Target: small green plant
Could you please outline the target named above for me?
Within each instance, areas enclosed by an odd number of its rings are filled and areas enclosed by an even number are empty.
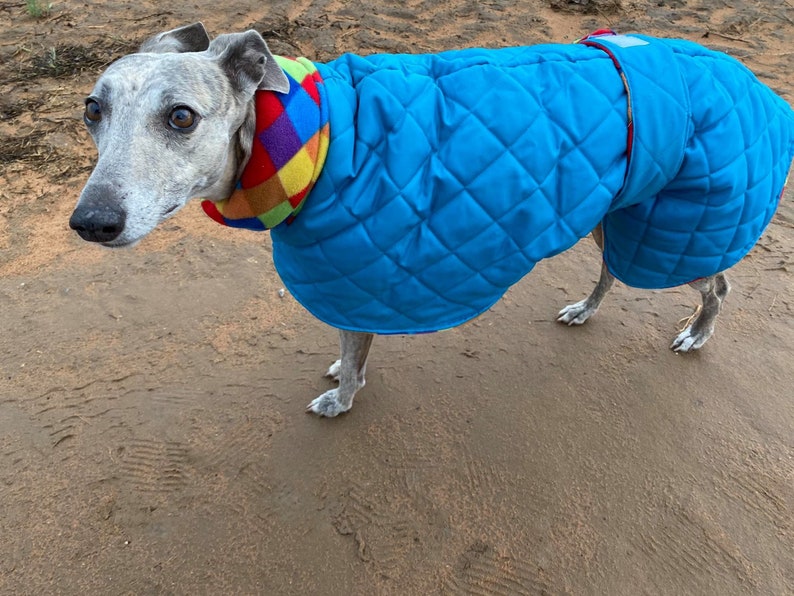
[[[50,14],[52,7],[52,3],[45,3],[41,0],[26,0],[26,9],[29,16],[35,18],[40,18],[48,16]]]

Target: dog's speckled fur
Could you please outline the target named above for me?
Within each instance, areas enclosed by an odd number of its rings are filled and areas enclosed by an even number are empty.
[[[283,90],[287,82],[260,35],[254,31],[220,36],[211,42],[202,24],[196,24],[159,34],[144,44],[139,52],[123,58],[111,65],[98,81],[89,99],[99,103],[102,118],[87,123],[99,153],[99,160],[84,189],[69,224],[85,239],[111,247],[132,246],[195,196],[219,201],[229,196],[249,156],[254,132],[254,94],[257,89]],[[329,418],[349,410],[356,392],[364,386],[367,357],[374,335],[340,330],[341,358],[330,367],[327,374],[339,381],[339,387],[324,393],[307,405],[307,410]],[[675,338],[671,348],[682,353],[700,348],[713,333],[715,320],[730,286],[722,273],[689,284],[702,293],[703,306],[697,318]],[[600,281],[587,299],[563,308],[556,320],[569,325],[580,325],[593,315],[614,282],[612,275],[603,267]],[[168,126],[169,114],[176,108],[187,107],[200,119],[200,135]],[[600,226],[592,233],[597,243],[602,246]]]

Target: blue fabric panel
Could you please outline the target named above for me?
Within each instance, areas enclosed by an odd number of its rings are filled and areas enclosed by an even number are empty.
[[[273,228],[274,256],[279,272],[292,293],[316,316],[340,328],[386,333],[423,332],[455,326],[485,311],[541,259],[569,248],[597,224],[624,181],[625,168],[627,95],[608,55],[576,45],[452,52],[427,56],[345,56],[328,65],[318,65],[330,98],[331,144],[324,169],[300,216],[290,225]],[[572,111],[586,113],[582,118],[558,117]]]
[[[595,46],[552,45],[496,50],[475,49],[431,55],[346,56],[318,68],[325,82],[330,112],[331,143],[324,170],[296,220],[272,229],[275,265],[289,290],[313,315],[338,328],[381,333],[417,333],[453,327],[482,313],[541,260],[566,250],[602,221],[605,234],[605,259],[611,271],[622,281],[638,287],[668,287],[714,273],[734,264],[752,247],[773,214],[794,150],[794,115],[789,107],[736,61],[693,44],[639,37],[597,42],[611,51],[629,87],[635,135],[630,164],[627,158],[628,99],[624,82],[610,55]]]
[[[690,108],[689,92],[682,75],[677,68],[669,68],[675,61],[672,51],[667,45],[643,36],[605,35],[587,39],[584,43],[598,47],[612,56],[624,75],[629,94],[633,127],[633,140],[625,183],[618,196],[611,202],[610,211],[615,211],[625,206],[635,204],[654,196],[672,180],[680,168],[687,142],[691,135]]]
[[[682,165],[675,177],[655,197],[608,214],[604,219],[605,260],[611,272],[620,280],[635,287],[660,288],[676,286],[723,271],[737,263],[755,244],[774,214],[794,153],[794,114],[786,103],[758,81],[752,73],[732,58],[685,41],[667,41],[692,98],[690,116],[694,129],[688,141]]]

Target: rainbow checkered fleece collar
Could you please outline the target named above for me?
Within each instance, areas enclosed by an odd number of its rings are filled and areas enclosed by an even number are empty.
[[[223,225],[260,231],[270,229],[285,221],[289,223],[301,209],[309,192],[320,175],[327,153],[330,135],[328,109],[323,81],[314,64],[305,58],[294,59],[276,56],[276,61],[285,73],[290,83],[290,91],[286,94],[270,91],[257,91],[255,96],[256,108],[256,126],[251,155],[231,196],[221,201],[204,200],[201,205],[208,216]]]

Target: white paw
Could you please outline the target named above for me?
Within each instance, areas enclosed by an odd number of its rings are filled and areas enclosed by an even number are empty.
[[[326,417],[334,417],[349,410],[352,406],[352,402],[346,406],[342,405],[338,400],[338,389],[333,389],[324,393],[312,401],[306,408],[306,412],[312,412],[318,415]]]
[[[585,299],[576,303],[565,306],[558,314],[557,321],[568,325],[580,325],[586,322],[597,310],[597,308],[593,308],[588,305],[587,299]]]
[[[329,368],[325,374],[325,376],[331,378],[335,381],[339,381],[340,372],[341,368],[341,359],[335,361]]]
[[[703,346],[713,333],[713,331],[710,332],[706,331],[698,333],[693,331],[692,326],[689,326],[674,339],[670,347],[674,352],[691,352],[696,350]]]

